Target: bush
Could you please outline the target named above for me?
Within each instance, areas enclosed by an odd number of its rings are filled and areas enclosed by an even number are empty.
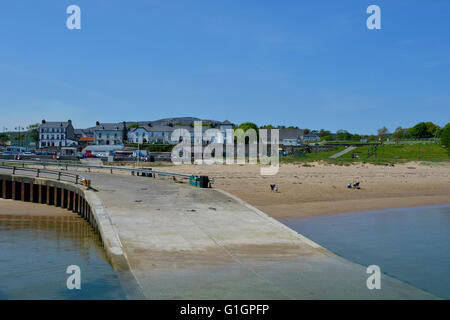
[[[441,144],[445,146],[449,152],[450,154],[450,123],[448,123],[442,130],[440,136],[441,136],[440,141],[441,139]]]

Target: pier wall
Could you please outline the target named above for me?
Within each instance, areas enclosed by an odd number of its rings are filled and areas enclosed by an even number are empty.
[[[79,215],[87,221],[100,236],[107,256],[114,269],[119,272],[122,284],[129,298],[139,298],[141,295],[136,287],[134,277],[131,273],[129,264],[118,235],[101,201],[95,193],[95,190],[90,190],[82,186],[67,182],[35,177],[6,174],[0,173],[0,197],[4,199],[9,199],[50,205],[67,209]]]

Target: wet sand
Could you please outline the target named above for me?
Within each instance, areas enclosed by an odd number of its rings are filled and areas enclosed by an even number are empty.
[[[78,215],[68,210],[57,207],[51,206],[44,204],[32,203],[0,198],[0,215],[28,216],[35,217],[43,216],[56,217],[78,217]]]
[[[319,216],[341,213],[405,207],[445,204],[450,204],[450,163],[442,163],[420,164],[416,163],[398,164],[393,167],[362,164],[347,166],[328,165],[315,163],[310,166],[306,166],[299,164],[282,164],[277,175],[271,176],[260,176],[260,168],[255,165],[184,165],[172,167],[167,171],[205,175],[215,178],[214,187],[224,190],[246,201],[276,219]],[[347,183],[360,182],[361,190],[346,189]],[[271,192],[270,187],[271,182],[279,185],[279,192]]]

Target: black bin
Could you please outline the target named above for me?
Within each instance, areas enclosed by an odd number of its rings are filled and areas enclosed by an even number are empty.
[[[208,176],[201,176],[199,177],[200,187],[203,188],[208,188],[209,186],[209,180]]]

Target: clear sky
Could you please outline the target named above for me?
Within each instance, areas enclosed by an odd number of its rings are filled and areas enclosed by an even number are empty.
[[[178,116],[192,116],[206,119],[229,120],[235,123],[250,121],[258,124],[293,125],[303,128],[338,130],[345,129],[353,132],[372,133],[384,125],[392,131],[398,126],[408,127],[422,121],[432,121],[441,126],[450,121],[450,0],[341,1],[209,0],[182,1],[174,0],[27,0],[1,1],[0,11],[0,131],[42,121],[72,120],[76,128],[93,126],[96,120],[104,122],[147,120]],[[66,25],[66,7],[74,3],[82,9],[81,30],[67,30]],[[366,26],[366,9],[371,3],[381,7],[381,30],[368,30]]]

